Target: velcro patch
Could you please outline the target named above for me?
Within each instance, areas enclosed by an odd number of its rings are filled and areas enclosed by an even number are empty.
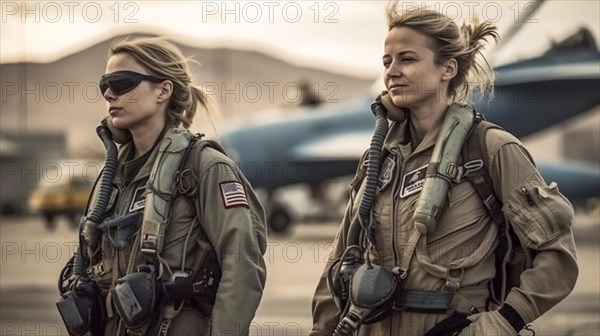
[[[244,188],[242,184],[236,181],[229,181],[220,183],[220,189],[222,198],[224,203],[224,207],[227,209],[238,207],[244,207],[249,208],[249,206]]]
[[[131,212],[139,210],[145,208],[146,202],[145,192],[146,188],[147,187],[143,186],[136,189],[131,203],[130,205],[129,212]]]
[[[426,173],[428,165],[426,165],[407,173],[403,176],[400,197],[403,198],[418,192],[422,189],[425,181]]]
[[[388,186],[392,180],[395,166],[395,159],[390,154],[384,161],[381,168],[377,190],[380,192],[384,190]]]

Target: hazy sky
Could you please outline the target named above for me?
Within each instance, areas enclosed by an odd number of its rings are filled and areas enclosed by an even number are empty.
[[[258,50],[287,59],[292,62],[370,77],[380,72],[383,41],[386,31],[384,15],[385,1],[307,1],[47,1],[27,2],[20,8],[22,1],[1,1],[0,62],[9,63],[20,61],[50,62],[115,35],[136,32],[163,34],[174,39],[201,46],[219,46]],[[538,53],[548,46],[551,39],[559,39],[573,32],[581,25],[587,25],[598,39],[600,27],[600,1],[550,1],[545,2],[529,21],[525,22],[522,30],[494,57],[497,64]],[[461,22],[475,16],[495,22],[503,33],[514,22],[523,22],[522,12],[532,5],[533,1],[509,1],[404,1],[403,5],[408,7],[425,3]]]

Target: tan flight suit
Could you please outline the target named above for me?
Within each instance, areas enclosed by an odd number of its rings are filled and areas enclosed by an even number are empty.
[[[570,227],[573,216],[572,205],[558,191],[554,183],[549,187],[542,179],[519,140],[505,131],[492,129],[486,135],[489,174],[493,181],[495,191],[503,205],[502,211],[525,246],[536,251],[533,267],[521,274],[521,287],[512,289],[506,300],[519,314],[526,323],[532,322],[567,296],[573,289],[578,273],[573,235]],[[497,245],[497,229],[472,184],[464,179],[450,188],[448,201],[434,232],[420,238],[411,261],[408,276],[401,284],[403,290],[434,291],[452,291],[452,285],[457,287],[448,311],[469,312],[473,306],[480,311],[486,311],[486,300],[489,296],[488,285],[495,275],[494,249]],[[408,193],[408,181],[403,191],[402,176],[414,177],[413,171],[428,164],[441,125],[442,117],[432,128],[414,150],[407,140],[407,121],[392,123],[384,144],[395,165],[390,182],[380,184],[372,210],[375,227],[375,243],[378,255],[377,263],[389,269],[399,265],[402,252],[412,229],[411,220],[420,191],[401,198],[402,192]],[[402,336],[422,335],[450,314],[410,312],[396,309],[384,321],[359,327],[359,335],[377,336],[381,335]],[[311,335],[332,335],[339,318],[336,306],[328,290],[325,272],[319,281],[313,301],[313,327]],[[343,253],[348,229],[353,213],[357,211],[356,186],[351,192],[352,197],[334,243],[334,249],[326,267]],[[533,203],[520,191],[524,187]],[[363,175],[359,170],[354,185]],[[450,288],[445,285],[450,280]]]
[[[185,268],[189,270],[201,244],[204,258],[212,248],[216,253],[222,274],[213,308],[204,301],[192,303],[187,299],[182,311],[172,322],[168,335],[222,335],[229,334],[242,335],[246,334],[261,299],[266,277],[266,268],[263,258],[266,248],[266,223],[264,210],[253,190],[234,162],[217,150],[207,147],[200,152],[197,142],[191,150],[183,170],[190,170],[182,175],[182,186],[190,195],[176,197],[172,203],[170,218],[166,229],[164,246],[161,254],[173,272],[181,269],[182,253],[186,253]],[[97,281],[105,300],[108,292],[118,278],[135,271],[136,266],[143,263],[145,258],[139,251],[139,230],[123,250],[118,252],[110,246],[104,234],[101,243],[101,261],[105,269],[93,279]],[[116,196],[109,204],[109,214],[124,215],[132,211],[144,211],[136,208],[137,203],[136,190],[145,186],[159,147],[155,145],[144,164],[129,185],[124,185],[123,162],[132,150],[132,146],[126,143],[120,152],[118,172],[114,181]],[[240,182],[244,187],[248,205],[226,208],[221,193],[220,182]],[[108,305],[108,312],[112,316],[107,325],[105,335],[117,335],[117,311]],[[125,326],[122,322],[120,335],[125,335]],[[133,252],[138,256],[136,260],[129,260]],[[112,300],[109,294],[108,303]],[[166,273],[162,279],[168,278]],[[190,236],[186,243],[188,232]]]

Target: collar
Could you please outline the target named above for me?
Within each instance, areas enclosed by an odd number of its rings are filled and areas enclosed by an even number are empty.
[[[149,154],[145,162],[139,170],[136,175],[130,183],[134,183],[149,176],[151,172],[156,158],[158,154],[158,150],[163,139],[165,135],[170,128],[169,127],[165,127],[149,151]],[[130,141],[123,145],[122,146],[119,155],[119,160],[121,163],[117,173],[115,177],[115,182],[118,184],[122,184],[124,179],[122,168],[122,163],[129,158],[131,154],[134,150],[133,145],[133,141]],[[148,153],[143,154],[147,155]]]
[[[403,153],[408,150],[409,153],[415,154],[423,152],[434,146],[446,113],[445,111],[444,113],[432,126],[426,134],[418,146],[412,152],[409,136],[410,118],[400,122],[393,122],[384,141],[384,148],[393,153],[397,153],[400,148]]]

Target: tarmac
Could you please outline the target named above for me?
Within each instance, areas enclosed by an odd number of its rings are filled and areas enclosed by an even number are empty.
[[[76,246],[76,234],[68,228],[68,222],[62,219],[55,231],[47,232],[40,218],[30,216],[21,218],[9,217],[0,218],[1,261],[0,266],[0,336],[32,335],[68,335],[54,304],[59,298],[56,284],[59,271],[72,254]],[[267,252],[265,256],[268,269],[267,283],[262,301],[250,330],[252,335],[307,335],[311,325],[311,301],[317,281],[321,274],[337,229],[336,222],[322,223],[297,223],[287,235],[270,235]],[[578,215],[573,226],[577,245],[580,273],[577,285],[571,295],[533,323],[537,336],[600,336],[600,218]]]

